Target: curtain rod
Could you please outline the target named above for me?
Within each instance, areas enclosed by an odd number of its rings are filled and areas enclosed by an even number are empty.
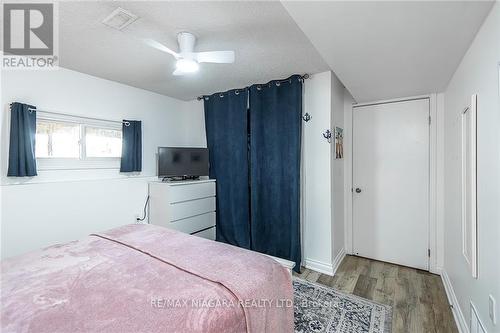
[[[89,117],[76,115],[58,112],[48,111],[40,109],[31,109],[30,107],[29,111],[35,111],[61,116],[66,116],[79,118],[83,119],[99,121],[117,123],[122,124],[122,123],[128,126],[131,124],[127,121],[123,121],[111,120],[106,119]],[[12,102],[8,105],[12,106]]]
[[[306,73],[307,74],[304,74],[300,76],[302,80],[308,79],[310,78],[310,74]],[[199,101],[204,99],[205,96],[198,96],[196,99]],[[288,80],[285,79],[283,80],[271,80],[273,81],[284,82]]]

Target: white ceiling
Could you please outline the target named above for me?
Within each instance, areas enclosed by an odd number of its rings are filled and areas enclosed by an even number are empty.
[[[356,1],[347,2],[335,1],[325,2],[283,1],[284,6],[333,70],[358,102],[364,102],[425,94],[444,90],[478,30],[493,5],[493,2],[417,1],[362,2]]]
[[[193,99],[197,96],[280,78],[296,73],[316,73],[332,68],[358,102],[371,101],[443,91],[494,2],[432,1],[281,1],[178,1],[68,1],[59,3],[60,65],[64,67],[185,100]],[[146,46],[140,39],[152,38],[176,50],[176,34],[181,31],[191,31],[198,37],[197,51],[234,49],[237,61],[233,64],[202,64],[200,71],[194,75],[181,77],[171,75],[175,65],[173,57]],[[117,7],[123,7],[140,17],[121,32],[103,25],[101,21]]]
[[[202,94],[207,94],[289,76],[295,73],[315,73],[328,70],[328,66],[287,12],[279,2],[227,2],[223,1],[205,2],[115,1],[111,2],[77,1],[77,2],[59,2],[60,66],[185,100],[192,99]],[[152,38],[173,49],[177,49],[176,33],[187,30],[198,36],[197,51],[221,50],[235,50],[237,61],[233,64],[202,64],[199,72],[194,75],[182,77],[172,76],[175,64],[174,58],[145,45],[140,38]],[[139,16],[138,20],[119,32],[100,23],[117,7],[121,7]]]

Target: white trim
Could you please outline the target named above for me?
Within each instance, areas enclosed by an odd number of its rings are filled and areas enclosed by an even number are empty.
[[[306,259],[305,262],[305,267],[311,270],[313,270],[320,273],[326,274],[332,276],[334,275],[334,272],[332,264],[330,264],[310,259]]]
[[[462,138],[461,143],[461,180],[462,184],[461,193],[462,208],[461,213],[462,239],[462,254],[467,264],[471,271],[472,277],[478,279],[477,260],[477,193],[476,152],[477,146],[476,142],[477,132],[476,124],[477,104],[477,94],[471,96],[471,105],[462,112],[461,117],[461,134]],[[471,235],[467,235],[467,216],[469,208],[471,217],[470,226]],[[467,173],[467,163],[471,161],[470,172],[470,190],[467,186],[468,184]],[[469,140],[470,146],[470,156],[467,155],[467,144],[466,140]],[[470,253],[468,253],[467,242],[469,236],[471,241]],[[470,115],[470,123],[467,123],[466,118],[467,113]],[[466,136],[467,130],[466,126],[470,127],[469,137]],[[466,204],[470,195],[470,207]]]
[[[122,129],[122,121],[110,120],[94,118],[76,115],[54,112],[37,110],[36,115],[37,119],[58,121],[79,124],[83,123],[92,127],[106,128],[120,130]]]
[[[374,105],[379,104],[395,103],[400,102],[416,100],[430,98],[432,94],[425,94],[427,95],[407,96],[409,97],[397,98],[384,100],[380,100],[369,102],[359,103],[355,103],[354,102],[353,107],[358,107]]]
[[[335,275],[336,272],[346,255],[345,249],[341,247],[341,249],[334,259],[333,264],[330,264],[310,259],[306,259],[304,266],[309,269],[313,270],[320,273],[326,274],[331,276]]]
[[[469,329],[465,318],[458,302],[457,298],[450,280],[448,275],[443,268],[441,271],[441,277],[445,290],[449,303],[450,303],[452,312],[458,329],[460,333],[469,333]]]
[[[428,244],[431,254],[428,263],[428,267],[429,271],[435,273],[439,271],[439,257],[442,246],[440,246],[442,241],[438,232],[439,226],[443,221],[439,218],[438,209],[438,174],[437,172],[440,158],[437,154],[439,130],[440,123],[438,122],[437,95],[433,94],[414,96],[409,97],[354,104],[349,115],[345,119],[346,136],[349,136],[348,144],[344,143],[344,150],[346,158],[346,166],[350,171],[350,176],[346,176],[345,193],[346,202],[345,205],[346,210],[345,217],[345,242],[347,254],[353,254],[353,228],[353,220],[352,191],[353,161],[352,148],[353,136],[352,109],[358,107],[379,104],[392,103],[424,99],[429,99],[429,113],[431,120],[429,131],[429,155],[430,153],[429,166],[430,170],[429,177],[429,227]]]
[[[479,315],[479,313],[476,307],[472,301],[470,303],[470,323],[471,331],[473,328],[471,327],[474,327],[473,322],[475,320],[477,325],[477,329],[476,327],[478,333],[481,332],[486,333],[485,325],[483,323]]]
[[[344,229],[344,241],[346,254],[353,254],[352,243],[352,188],[352,137],[353,139],[352,125],[353,105],[347,112],[344,112],[344,161],[345,165],[344,172],[344,197],[345,203],[344,212],[345,210],[344,219],[345,226]]]
[[[437,153],[438,149],[438,127],[439,125],[437,113],[437,94],[429,94],[429,114],[430,118],[429,133],[429,215],[428,220],[429,224],[428,229],[428,247],[430,251],[430,254],[428,262],[428,270],[434,273],[439,265],[438,260],[438,250],[440,241],[438,237],[438,173],[438,157]]]
[[[333,262],[333,266],[332,269],[333,275],[335,275],[339,267],[346,255],[345,249],[343,248],[341,248],[341,249],[335,258]]]

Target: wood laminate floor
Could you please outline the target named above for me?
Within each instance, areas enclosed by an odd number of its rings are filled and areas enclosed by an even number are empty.
[[[439,333],[458,332],[454,320],[440,276],[428,272],[406,267],[354,256],[346,256],[333,277],[304,268],[301,274],[293,274],[309,281],[323,284],[334,288],[340,291],[353,294],[378,302],[392,306],[393,310],[392,333]]]

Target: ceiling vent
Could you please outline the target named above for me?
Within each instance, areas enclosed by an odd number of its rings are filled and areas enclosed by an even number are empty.
[[[139,17],[124,9],[119,7],[103,20],[102,23],[112,28],[119,30],[123,29],[135,21]]]

